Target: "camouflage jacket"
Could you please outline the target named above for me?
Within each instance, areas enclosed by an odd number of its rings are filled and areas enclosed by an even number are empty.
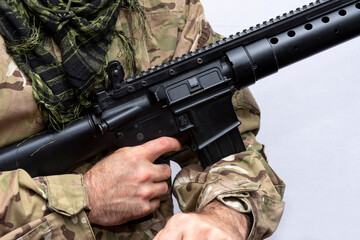
[[[82,175],[87,170],[89,165],[85,164],[74,173],[56,176],[32,178],[23,170],[0,172],[0,236],[5,239],[152,239],[165,224],[167,219],[173,214],[173,208],[170,190],[152,219],[141,223],[111,227],[91,226],[87,218],[88,201]],[[260,239],[270,236],[276,228],[283,212],[284,204],[282,200],[285,185],[269,166],[264,151],[264,146],[255,141],[255,136],[259,129],[260,121],[260,111],[249,90],[245,89],[234,94],[233,103],[239,118],[242,123],[239,128],[246,147],[246,151],[225,158],[205,170],[201,169],[196,158],[179,163],[182,168],[176,178],[171,189],[177,198],[182,211],[197,211],[215,199],[236,210],[251,215],[253,223],[249,239]],[[152,0],[143,2],[150,33],[145,38],[141,22],[135,13],[125,9],[120,13],[116,26],[117,30],[122,31],[131,41],[134,50],[138,70],[144,70],[219,39],[220,35],[214,33],[204,16],[203,8],[199,0]],[[23,139],[44,130],[43,121],[32,95],[31,83],[6,52],[3,40],[0,36],[0,147]],[[109,60],[118,60],[124,64],[128,60],[120,39],[114,38],[108,56]],[[49,50],[59,57],[58,48],[49,40]]]

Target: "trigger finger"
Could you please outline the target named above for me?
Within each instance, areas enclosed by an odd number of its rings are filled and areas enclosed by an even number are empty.
[[[160,156],[167,152],[176,151],[180,150],[181,146],[179,142],[175,138],[165,137],[160,137],[162,138],[155,139],[151,141],[147,142],[142,145],[143,150],[147,153],[147,156],[149,160],[154,161]]]

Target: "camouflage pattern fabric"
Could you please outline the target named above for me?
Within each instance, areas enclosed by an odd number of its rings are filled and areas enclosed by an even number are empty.
[[[249,90],[245,89],[234,94],[233,103],[239,118],[243,124],[239,128],[246,146],[245,152],[226,157],[214,165],[204,170],[200,166],[197,158],[179,162],[182,167],[167,195],[163,197],[161,206],[155,213],[155,217],[139,224],[130,224],[112,227],[91,226],[87,218],[88,205],[86,192],[81,174],[88,170],[89,164],[85,164],[76,170],[76,174],[41,177],[32,179],[27,173],[21,170],[0,173],[0,236],[5,239],[152,239],[174,212],[171,197],[171,191],[175,194],[183,211],[197,211],[216,198],[232,209],[251,215],[253,223],[249,239],[260,239],[268,237],[275,231],[284,209],[283,196],[285,185],[269,166],[264,151],[264,146],[257,142],[255,137],[260,125],[260,111]],[[220,35],[214,33],[205,18],[201,3],[197,0],[149,0],[142,3],[146,11],[148,33],[144,32],[141,21],[134,13],[127,11],[121,12],[116,25],[116,30],[120,31],[130,40],[135,53],[136,67],[139,72],[219,39]],[[0,146],[4,146],[35,134],[44,129],[43,121],[31,93],[31,84],[5,51],[4,42],[0,36]],[[108,53],[109,60],[118,60],[126,66],[129,56],[120,39],[115,37]],[[59,49],[50,39],[47,47],[60,59]]]

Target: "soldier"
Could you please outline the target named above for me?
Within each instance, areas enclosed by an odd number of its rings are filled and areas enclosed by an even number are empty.
[[[240,129],[247,151],[224,158],[204,171],[196,158],[178,162],[182,168],[171,189],[169,180],[171,170],[168,164],[153,165],[153,161],[163,153],[180,150],[180,143],[175,139],[165,137],[148,142],[140,146],[119,149],[96,163],[88,162],[68,174],[32,178],[23,170],[0,172],[0,235],[6,239],[176,239],[260,239],[270,236],[276,229],[284,207],[282,200],[284,184],[268,165],[263,146],[254,139],[259,129],[260,111],[249,90],[245,89],[234,94],[233,104],[242,123]],[[0,146],[4,146],[31,136],[42,131],[46,127],[58,129],[80,116],[83,109],[90,105],[89,95],[99,86],[106,87],[105,69],[108,61],[117,60],[122,63],[128,76],[176,57],[217,40],[221,37],[213,31],[205,18],[201,3],[197,0],[151,0],[147,1],[107,0],[88,1],[78,0],[35,0],[31,1],[9,0],[0,2],[0,77]],[[171,190],[177,198],[183,213],[172,216]],[[128,222],[147,215],[154,211],[154,218],[138,223]]]

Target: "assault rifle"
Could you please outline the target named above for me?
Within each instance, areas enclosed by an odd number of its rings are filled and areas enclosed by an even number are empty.
[[[65,173],[77,165],[103,151],[115,148],[138,145],[161,136],[173,136],[179,139],[185,139],[188,147],[179,153],[196,152],[199,156],[203,167],[209,166],[223,157],[244,150],[242,140],[237,128],[240,124],[231,104],[231,97],[235,90],[246,87],[286,66],[360,35],[360,2],[356,0],[319,0],[312,3],[226,38],[142,73],[134,77],[125,79],[121,65],[117,62],[109,62],[108,75],[112,83],[112,90],[98,92],[91,112],[71,124],[61,132],[44,132],[19,143],[11,145],[0,150],[0,170],[8,170],[23,168],[33,176]]]

